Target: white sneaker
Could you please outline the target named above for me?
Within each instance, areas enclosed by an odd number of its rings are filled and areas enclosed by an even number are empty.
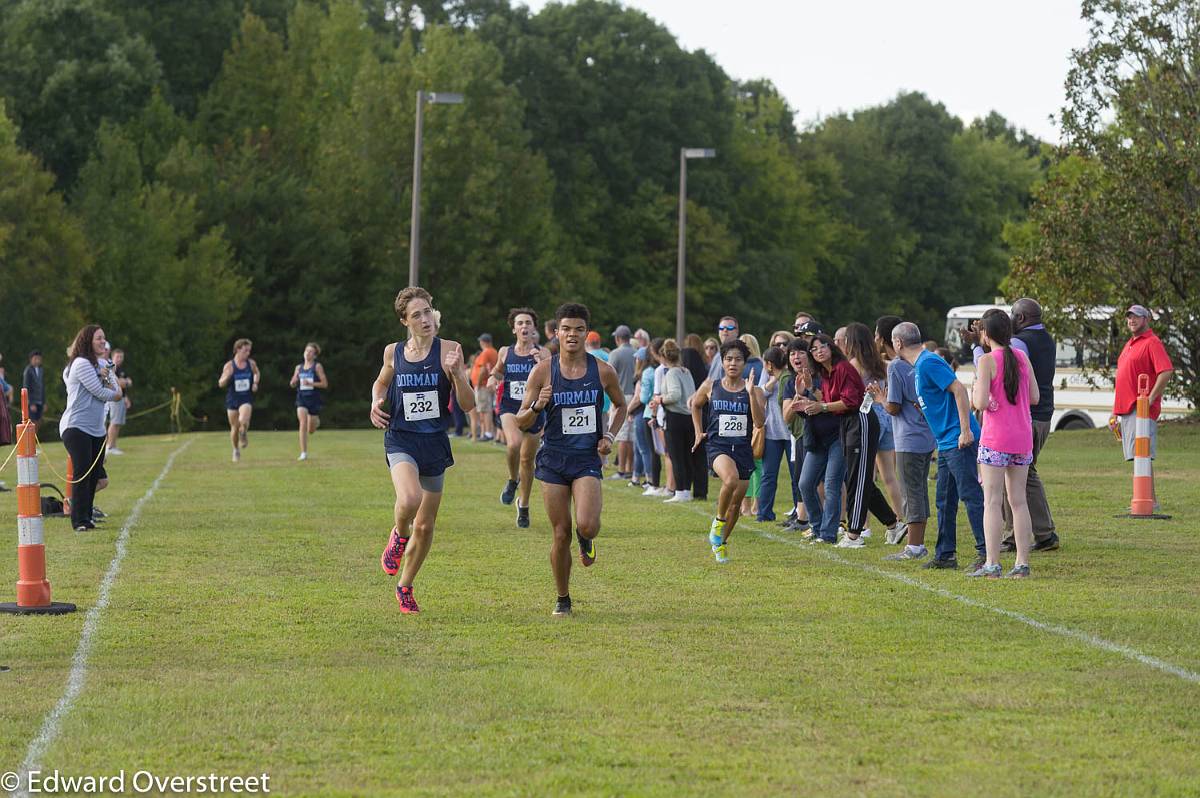
[[[308,458],[307,452],[301,452],[297,459],[299,461],[306,461]]]
[[[641,495],[644,496],[658,496],[658,488],[652,485],[647,485],[643,491]]]
[[[862,538],[870,538],[872,534],[870,528],[865,528],[861,531],[860,536]]]
[[[240,449],[235,448],[232,452],[232,462],[236,463],[240,461]]]
[[[885,533],[885,543],[890,545],[899,544],[907,532],[907,525],[903,522],[897,520],[897,523],[888,528]]]
[[[121,449],[116,447],[112,447],[107,449],[106,451],[108,455],[115,455],[119,456],[125,454]]]
[[[665,487],[660,487],[655,495],[662,497],[670,497],[674,495],[670,489]]]
[[[691,501],[690,491],[676,491],[672,497],[665,500],[664,503],[674,503]]]
[[[853,539],[847,535],[841,538],[836,545],[837,548],[865,548],[866,542],[863,536]]]

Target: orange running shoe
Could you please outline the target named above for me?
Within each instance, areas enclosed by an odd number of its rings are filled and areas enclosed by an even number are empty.
[[[408,614],[412,614],[419,613],[419,608],[414,598],[412,588],[398,585],[396,593],[401,613]]]
[[[390,576],[398,573],[409,538],[400,537],[397,528],[393,527],[390,534],[388,542],[381,556],[381,565],[385,573]]]

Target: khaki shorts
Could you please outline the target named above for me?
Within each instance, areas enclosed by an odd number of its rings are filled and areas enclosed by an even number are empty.
[[[928,478],[931,462],[931,453],[917,453],[897,451],[896,456],[897,471],[900,479],[902,500],[901,519],[906,523],[922,523],[930,517],[930,508],[928,492],[929,483]]]
[[[635,439],[633,422],[634,420],[631,416],[627,414],[626,420],[616,436],[616,442],[631,442]],[[632,403],[634,396],[628,394],[625,398],[627,408]]]
[[[481,412],[486,412],[494,410],[495,398],[495,391],[485,385],[475,388],[474,394],[475,394],[476,411]]]
[[[1125,461],[1132,461],[1134,457],[1134,443],[1136,436],[1136,411],[1119,417]],[[1156,457],[1157,429],[1157,420],[1147,419],[1150,444],[1150,456],[1152,460]]]

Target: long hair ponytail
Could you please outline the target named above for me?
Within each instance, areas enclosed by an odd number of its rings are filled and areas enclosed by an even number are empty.
[[[1021,381],[1021,365],[1011,346],[1012,332],[1012,322],[1006,313],[995,313],[983,319],[984,329],[994,347],[1002,347],[1004,351],[1002,368],[1005,393],[1010,404],[1016,403]]]

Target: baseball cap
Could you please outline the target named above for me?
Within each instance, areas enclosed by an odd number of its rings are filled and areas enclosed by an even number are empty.
[[[481,342],[492,343],[492,336],[488,333],[484,332],[477,338]]]
[[[811,320],[797,326],[794,330],[795,335],[815,335],[823,333],[824,331],[820,324],[815,321]]]
[[[1151,313],[1145,306],[1138,304],[1134,304],[1129,307],[1125,315],[1134,315],[1146,318],[1151,318]]]
[[[601,336],[597,331],[593,330],[588,333],[586,337],[586,343],[592,343],[597,344],[601,342]]]
[[[627,325],[621,324],[612,333],[613,337],[632,338],[632,329]]]

